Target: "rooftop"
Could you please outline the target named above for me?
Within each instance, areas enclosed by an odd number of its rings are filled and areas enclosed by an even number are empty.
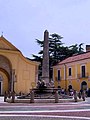
[[[89,59],[90,57],[90,52],[84,52],[84,53],[72,56],[73,57],[69,57],[62,61],[57,64],[59,65],[67,63],[74,62],[86,59]]]

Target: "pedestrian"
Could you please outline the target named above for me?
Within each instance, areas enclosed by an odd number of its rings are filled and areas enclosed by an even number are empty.
[[[85,101],[85,91],[83,89],[82,96],[83,101]]]

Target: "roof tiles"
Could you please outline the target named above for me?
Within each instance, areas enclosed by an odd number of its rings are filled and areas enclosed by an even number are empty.
[[[58,63],[59,65],[62,64],[73,62],[82,60],[90,58],[90,52],[87,52],[80,54],[70,57],[69,57],[62,61]]]

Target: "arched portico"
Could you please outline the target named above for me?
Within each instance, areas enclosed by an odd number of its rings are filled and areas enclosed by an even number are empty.
[[[12,74],[12,66],[10,60],[6,57],[2,55],[0,55],[0,95],[3,95],[5,91],[10,91],[11,90],[11,86]]]

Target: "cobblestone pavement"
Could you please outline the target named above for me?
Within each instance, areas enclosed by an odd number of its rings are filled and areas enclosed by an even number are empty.
[[[69,103],[71,102],[63,103],[35,103],[31,104],[27,103],[26,104],[24,103],[5,103],[0,101],[0,120],[38,120],[36,119],[41,120],[90,120],[90,98],[87,98],[86,101],[74,103],[75,102]]]

